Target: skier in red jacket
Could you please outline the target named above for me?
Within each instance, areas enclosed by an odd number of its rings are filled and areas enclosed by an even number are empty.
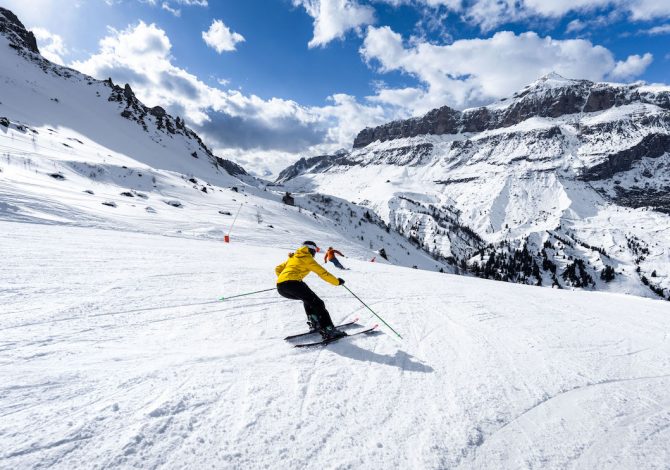
[[[325,254],[324,259],[325,263],[332,262],[337,268],[342,269],[346,269],[335,256],[337,254],[341,256],[345,256],[340,252],[332,247],[329,247]]]

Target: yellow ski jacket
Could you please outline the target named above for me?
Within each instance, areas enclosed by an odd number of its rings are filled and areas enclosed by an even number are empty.
[[[301,247],[285,262],[275,267],[275,271],[278,277],[277,284],[290,280],[295,281],[302,281],[310,272],[314,272],[325,281],[338,287],[339,283],[337,278],[331,274],[314,260],[307,247]]]

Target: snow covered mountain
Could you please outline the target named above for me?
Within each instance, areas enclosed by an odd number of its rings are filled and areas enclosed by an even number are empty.
[[[0,220],[66,224],[222,240],[242,205],[233,236],[262,244],[295,249],[295,245],[309,238],[339,246],[346,254],[359,258],[435,270],[449,269],[445,262],[436,260],[397,233],[391,232],[381,219],[367,209],[336,198],[311,193],[294,195],[294,207],[282,203],[283,192],[276,192],[264,182],[252,177],[238,164],[214,155],[197,134],[186,126],[182,118],[172,116],[159,106],[149,108],[139,101],[128,85],[118,86],[110,80],[97,80],[74,70],[51,63],[40,55],[33,36],[10,11],[0,8],[0,85]],[[378,256],[377,252],[386,245],[388,252],[387,259]]]
[[[555,74],[548,74],[507,99],[486,107],[458,111],[445,107],[431,111],[424,116],[360,131],[350,153],[303,160],[283,171],[277,182],[291,190],[310,189],[355,201],[379,213],[392,228],[463,271],[487,278],[542,285],[608,290],[670,299],[670,102],[670,87],[638,83],[627,85],[566,79]]]
[[[419,136],[374,142],[350,153],[304,160],[281,176],[297,193],[250,177],[242,168],[212,154],[183,121],[141,103],[130,90],[50,63],[40,56],[33,37],[9,11],[0,8],[0,420],[0,469],[173,468],[435,469],[518,468],[666,469],[669,456],[670,319],[666,302],[608,293],[558,291],[432,272],[473,267],[476,249],[492,251],[491,240],[510,238],[541,243],[548,259],[591,254],[589,270],[604,259],[620,272],[610,284],[624,290],[643,289],[628,272],[637,260],[643,274],[657,262],[657,282],[664,281],[665,213],[615,205],[596,185],[555,168],[556,162],[500,156],[500,165],[474,152],[485,140],[508,139],[512,128],[473,134]],[[295,350],[281,338],[305,329],[304,307],[271,291],[232,299],[233,295],[275,287],[274,267],[305,238],[335,246],[345,253],[345,284],[403,335],[401,341],[383,324],[376,335],[351,337],[317,350]],[[335,322],[358,318],[360,327],[379,321],[345,290],[309,277],[306,282],[324,299]],[[470,140],[470,164],[439,159],[438,152]],[[475,212],[495,194],[495,214]],[[514,261],[526,268],[536,254],[528,250]],[[557,210],[539,196],[560,194]],[[534,210],[542,216],[520,225],[516,221]],[[528,207],[520,205],[520,191],[527,191]],[[622,235],[636,235],[619,251]],[[221,242],[236,219],[230,243]],[[552,237],[536,228],[545,224]],[[506,191],[494,191],[505,179]],[[471,188],[459,179],[472,178]]]

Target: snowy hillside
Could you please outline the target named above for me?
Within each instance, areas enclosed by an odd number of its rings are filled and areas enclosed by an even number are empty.
[[[360,133],[350,153],[303,160],[283,171],[278,181],[290,190],[308,189],[345,198],[374,210],[395,230],[457,266],[460,271],[487,278],[548,286],[604,290],[670,299],[670,221],[668,199],[670,192],[670,88],[639,84],[623,85],[571,80],[550,73],[510,98],[490,106],[461,112],[444,107],[414,119],[389,123]]]
[[[543,289],[436,272],[474,271],[475,263],[503,265],[523,273],[523,279],[568,285],[608,265],[617,271],[609,283],[596,277],[596,288],[651,295],[640,279],[666,287],[669,249],[667,214],[612,203],[616,197],[639,201],[635,179],[648,178],[648,190],[662,191],[664,179],[644,175],[669,157],[657,154],[665,116],[653,99],[586,116],[532,118],[508,127],[472,133],[379,139],[352,152],[302,161],[282,174],[283,187],[255,179],[234,163],[214,155],[182,119],[141,103],[130,89],[52,64],[40,56],[34,38],[12,14],[0,8],[0,417],[0,469],[161,468],[443,469],[448,468],[611,468],[668,469],[670,433],[670,318],[666,302],[617,294]],[[341,249],[346,272],[325,265],[403,335],[400,340],[383,324],[375,334],[358,336],[313,349],[294,349],[283,337],[306,330],[303,306],[276,294],[274,268],[306,238]],[[586,181],[572,173],[606,146],[626,145],[625,133],[651,151],[649,159],[632,163],[615,187],[599,177]],[[348,291],[310,276],[306,281],[323,298],[336,323],[358,318],[359,327],[379,323]],[[606,139],[583,132],[611,122],[625,130]],[[263,293],[226,300],[220,298],[266,289]],[[507,249],[513,264],[495,258]],[[568,159],[561,150],[567,141],[574,151]],[[513,243],[528,241],[526,251]]]
[[[338,246],[345,254],[361,259],[387,262],[376,254],[384,247],[391,263],[434,270],[450,269],[443,261],[437,261],[399,234],[389,231],[379,218],[354,204],[313,194],[297,194],[295,208],[281,203],[282,192],[274,192],[234,163],[213,155],[197,134],[159,107],[148,108],[137,99],[128,86],[124,88],[48,62],[31,46],[30,33],[6,10],[0,10],[0,61],[4,66],[0,72],[3,92],[0,99],[0,220],[64,224],[222,240],[230,229],[241,206],[232,239],[240,236],[273,246],[295,249],[295,244],[311,238]]]
[[[281,338],[305,328],[302,306],[272,292],[220,302],[216,298],[274,286],[273,266],[285,258],[285,251],[247,242],[237,244],[53,225],[0,222],[2,325],[0,343],[0,468],[308,468],[424,468],[594,468],[667,469],[669,460],[670,318],[666,302],[610,294],[551,290],[349,260],[346,283],[405,337],[400,342],[386,329],[376,335],[346,339],[319,350],[294,350]],[[325,299],[336,321],[360,316],[362,324],[376,321],[343,288],[330,286],[311,275],[307,282]]]

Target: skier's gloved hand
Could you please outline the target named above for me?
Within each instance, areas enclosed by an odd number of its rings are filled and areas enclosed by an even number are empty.
[[[345,282],[342,278],[338,278],[339,284],[340,285],[344,285],[345,283]]]

